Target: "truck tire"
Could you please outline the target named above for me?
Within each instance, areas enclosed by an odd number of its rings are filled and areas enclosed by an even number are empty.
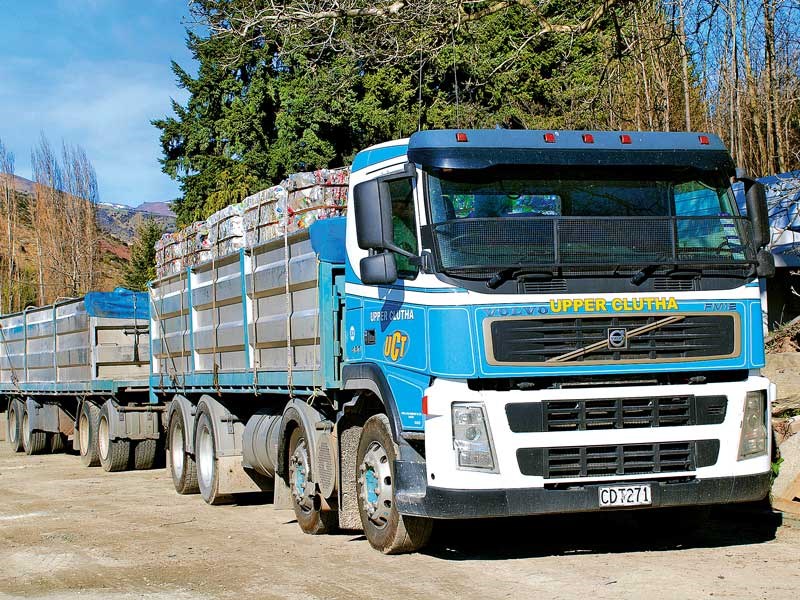
[[[157,440],[153,439],[146,439],[135,442],[133,454],[133,467],[137,470],[145,470],[152,469],[155,463],[157,452]]]
[[[389,420],[386,415],[379,414],[371,417],[365,422],[358,448],[356,480],[359,512],[365,535],[371,546],[385,554],[397,554],[417,551],[426,545],[432,535],[433,519],[400,515],[396,509],[393,485],[394,474],[393,469],[398,452],[392,437]]]
[[[101,465],[106,472],[116,472],[126,470],[130,461],[131,448],[129,440],[125,439],[112,440],[108,407],[108,402],[101,408],[99,418],[97,440],[98,452]]]
[[[66,446],[66,436],[62,433],[56,432],[54,433],[48,433],[47,436],[48,440],[47,440],[50,453],[60,453],[65,452]]]
[[[22,404],[16,399],[9,400],[7,418],[7,440],[13,452],[20,452],[24,451],[22,437]]]
[[[206,503],[213,505],[227,504],[233,502],[233,496],[219,493],[219,467],[216,455],[216,444],[212,419],[206,412],[201,412],[198,420],[195,436],[195,453],[198,485],[200,493]]]
[[[301,424],[291,432],[289,444],[288,459],[289,489],[296,518],[303,532],[313,535],[325,534],[333,530],[338,522],[338,514],[334,511],[320,511],[320,498],[316,492],[305,430]]]
[[[22,414],[22,423],[21,423],[23,447],[26,454],[30,455],[34,455],[43,453],[47,446],[47,433],[42,431],[32,431],[27,407],[24,407]]]
[[[169,463],[171,475],[176,492],[182,495],[195,494],[199,493],[195,459],[186,452],[186,435],[182,415],[176,411],[171,418],[168,426],[169,454]]]
[[[95,467],[100,465],[98,450],[98,439],[97,434],[99,422],[99,408],[91,402],[84,402],[82,406],[78,421],[78,431],[77,431],[81,461],[86,467]]]

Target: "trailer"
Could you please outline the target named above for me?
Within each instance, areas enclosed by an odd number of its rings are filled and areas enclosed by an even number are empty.
[[[775,387],[758,371],[764,364],[762,320],[763,281],[773,273],[763,187],[734,166],[720,139],[706,133],[467,131],[422,132],[359,152],[350,170],[347,217],[319,220],[304,231],[289,232],[289,209],[271,230],[284,233],[161,278],[151,283],[152,401],[166,405],[168,467],[178,493],[200,493],[208,504],[229,503],[238,492],[273,489],[276,506],[293,509],[302,531],[316,535],[336,528],[363,529],[370,545],[385,553],[413,551],[427,543],[434,520],[627,509],[686,508],[762,499],[768,494],[771,445],[766,426]],[[730,181],[743,182],[749,216],[738,213]]]
[[[32,454],[63,451],[70,442],[86,466],[102,465],[107,472],[130,468],[152,468],[158,455],[157,443],[162,429],[160,418],[163,408],[149,402],[149,303],[147,294],[118,289],[113,292],[92,292],[81,298],[64,299],[43,307],[30,307],[21,312],[0,317],[0,390],[7,413],[7,439],[14,450]]]

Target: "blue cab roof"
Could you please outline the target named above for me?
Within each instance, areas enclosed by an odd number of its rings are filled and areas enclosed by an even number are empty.
[[[479,169],[500,166],[522,165],[627,166],[658,167],[681,167],[730,173],[734,172],[734,164],[722,141],[714,134],[686,132],[639,132],[519,130],[489,129],[483,130],[442,130],[417,132],[410,137],[408,148],[409,160],[427,169]]]

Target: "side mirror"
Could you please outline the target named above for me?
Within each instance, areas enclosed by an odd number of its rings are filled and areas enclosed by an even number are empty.
[[[376,254],[361,259],[360,263],[361,279],[364,284],[371,285],[382,285],[394,283],[398,277],[395,255],[390,252],[385,252]]]
[[[391,244],[393,236],[392,210],[390,197],[384,190],[382,184],[379,180],[369,180],[356,185],[354,189],[354,210],[356,226],[356,233],[358,244],[361,249],[383,249],[387,247],[387,243]]]
[[[748,215],[753,225],[753,239],[756,249],[762,248],[768,244],[770,240],[770,234],[768,212],[766,198],[766,192],[763,185],[737,169],[737,175],[736,179],[744,184],[747,210]]]
[[[757,255],[757,261],[758,261],[756,269],[757,276],[761,278],[770,278],[775,275],[776,271],[774,256],[766,249],[760,249]]]

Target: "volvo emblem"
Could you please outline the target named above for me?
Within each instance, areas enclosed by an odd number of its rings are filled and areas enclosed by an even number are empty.
[[[608,347],[611,349],[623,349],[627,348],[628,342],[627,330],[623,328],[608,329]]]

